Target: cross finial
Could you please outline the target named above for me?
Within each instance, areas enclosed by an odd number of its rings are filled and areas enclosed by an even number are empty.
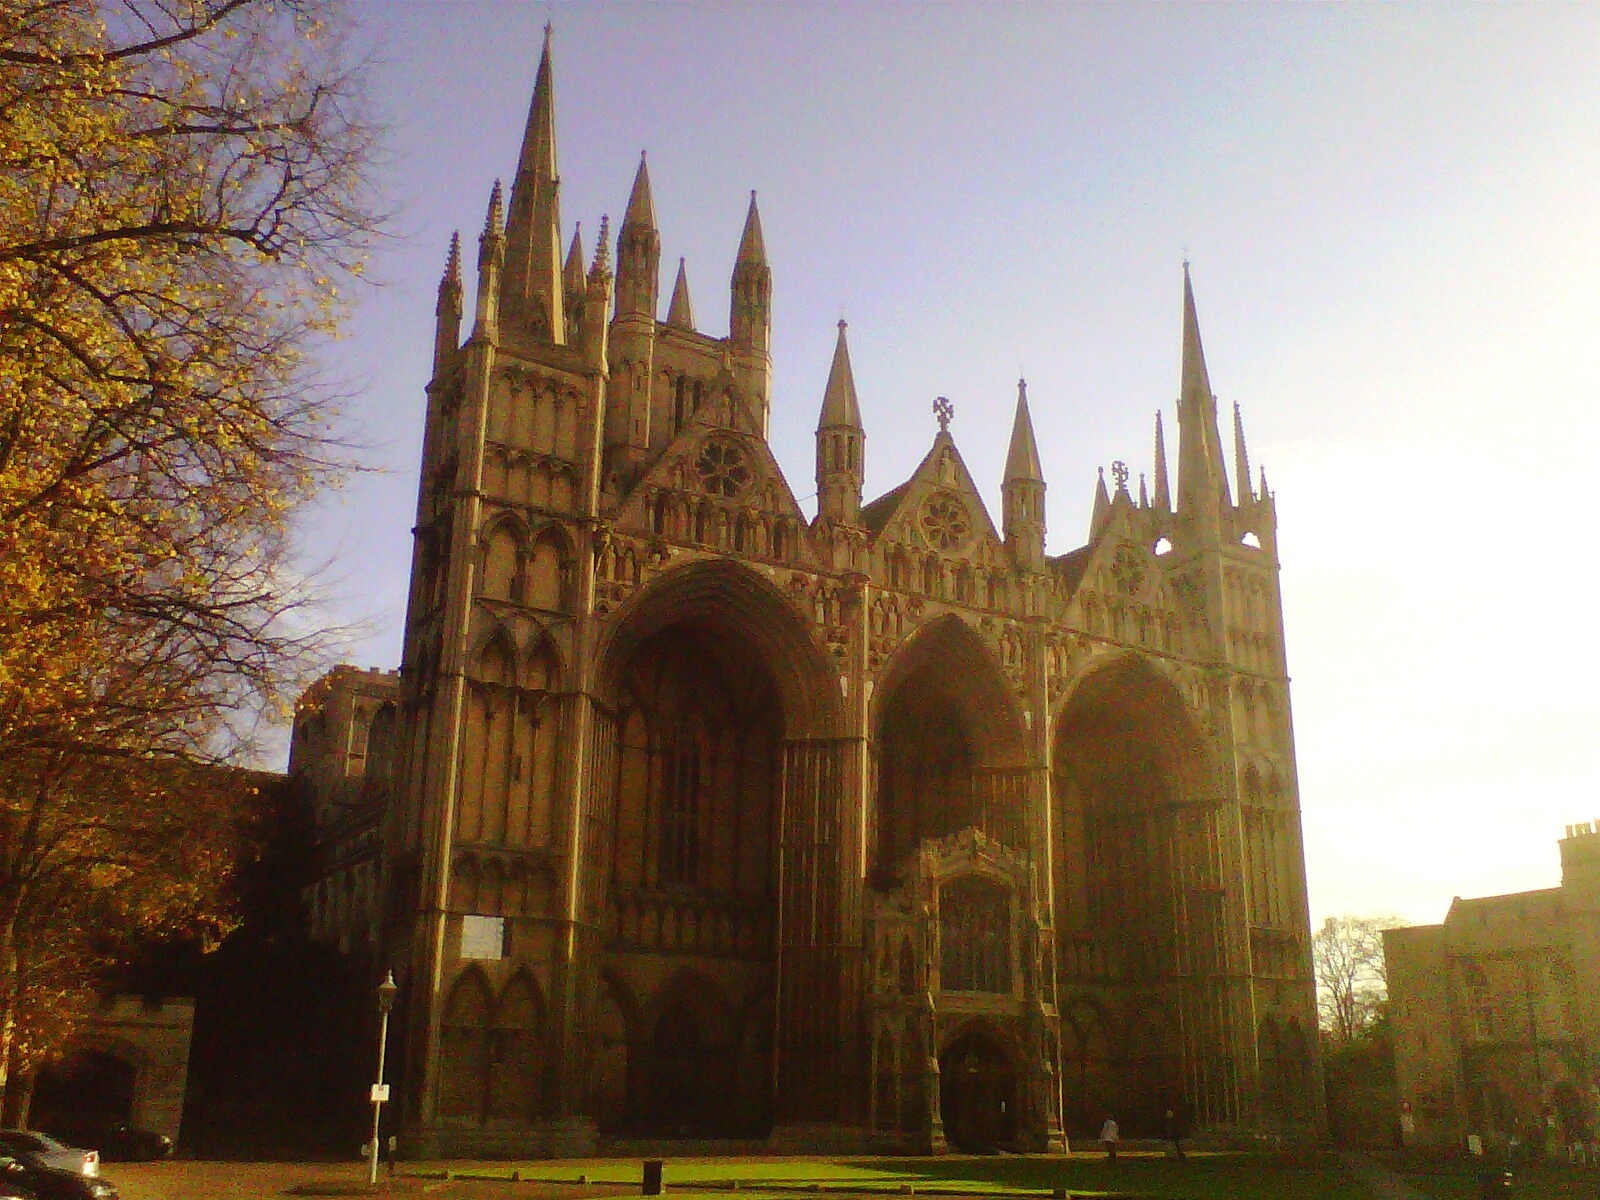
[[[941,432],[947,432],[950,422],[953,418],[954,412],[954,405],[947,397],[939,396],[933,403],[932,408],[940,427]]]
[[[1125,462],[1119,460],[1112,462],[1111,469],[1114,481],[1118,492],[1123,492],[1127,490],[1127,485],[1130,475],[1129,468]]]

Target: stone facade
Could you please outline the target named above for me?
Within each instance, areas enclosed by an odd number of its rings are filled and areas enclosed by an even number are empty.
[[[1600,827],[1586,823],[1570,827],[1561,843],[1562,882],[1560,887],[1502,896],[1453,901],[1443,924],[1386,931],[1385,946],[1401,1128],[1407,1142],[1430,1148],[1460,1148],[1474,1132],[1489,1146],[1504,1147],[1512,1137],[1555,1143],[1592,1139],[1600,1082]]]
[[[31,1118],[36,1125],[50,1126],[54,1120],[82,1119],[85,1109],[178,1139],[186,1086],[194,1017],[194,1001],[189,998],[168,998],[154,1002],[135,995],[110,996],[84,1019],[60,1058],[45,1069],[50,1079],[41,1090],[47,1098],[53,1086],[60,1099],[82,1105],[82,1110],[65,1105],[55,1112],[39,1102]],[[74,1093],[74,1087],[92,1087],[91,1094]]]
[[[817,516],[808,519],[768,447],[772,273],[753,195],[733,271],[727,337],[698,329],[680,262],[665,319],[659,319],[660,237],[643,159],[613,248],[605,223],[592,261],[574,233],[562,259],[548,41],[513,186],[489,200],[467,337],[458,241],[439,287],[392,781],[365,818],[377,838],[370,921],[352,910],[325,928],[369,945],[401,982],[398,1098],[412,1145],[450,1153],[588,1149],[597,1137],[760,1138],[773,1147],[1051,1147],[1114,1111],[1132,1132],[1177,1106],[1199,1127],[1316,1129],[1321,1123],[1303,858],[1280,606],[1274,497],[1250,473],[1238,411],[1229,471],[1185,269],[1175,490],[1158,417],[1152,478],[1133,491],[1121,462],[1097,483],[1088,542],[1065,555],[1045,553],[1044,476],[1020,382],[996,529],[951,433],[948,401],[922,465],[900,487],[863,504],[866,439],[842,321],[816,433]],[[331,701],[342,688],[367,697],[367,676],[347,672],[305,711],[352,723],[390,703]],[[325,745],[371,744],[371,735],[328,729]],[[332,862],[346,833],[326,825]]]

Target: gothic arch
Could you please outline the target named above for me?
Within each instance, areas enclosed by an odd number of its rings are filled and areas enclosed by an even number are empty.
[[[1236,1064],[1228,1057],[1232,1034],[1223,994],[1225,922],[1219,799],[1224,794],[1197,721],[1176,684],[1142,654],[1127,652],[1102,657],[1079,676],[1057,715],[1051,742],[1056,915],[1058,928],[1099,942],[1126,980],[1172,998],[1182,1036],[1177,1058],[1159,1066],[1163,1077],[1144,1080],[1145,1090],[1168,1095],[1204,1123],[1237,1120]],[[1109,929],[1120,934],[1114,943],[1103,937]]]
[[[640,1129],[660,1135],[701,1137],[726,1135],[737,1128],[740,1118],[737,1076],[740,1024],[736,1010],[721,989],[702,973],[685,967],[674,974],[657,991],[650,1004],[638,1078],[640,1094],[637,1107]]]
[[[479,538],[481,576],[478,591],[480,595],[488,599],[515,602],[522,601],[525,584],[526,560],[530,537],[526,524],[515,513],[501,513],[492,518],[483,528]]]
[[[544,1041],[545,1009],[540,988],[526,969],[517,972],[502,989],[495,1006],[492,1050],[486,1107],[489,1118],[525,1122],[533,1118],[539,1109],[539,1071],[547,1056],[540,1052]]]
[[[618,674],[642,642],[672,625],[713,627],[738,639],[771,672],[783,712],[786,739],[840,736],[844,728],[838,681],[828,658],[804,619],[772,584],[746,566],[728,561],[699,561],[665,573],[638,590],[617,612],[598,648],[597,690],[615,706],[618,699]]]
[[[438,1094],[439,1115],[442,1119],[478,1123],[484,1118],[490,1066],[490,1046],[491,989],[482,972],[474,965],[464,971],[452,985],[445,1004],[441,1027]]]
[[[1018,1054],[1013,1037],[992,1021],[980,1016],[968,1019],[946,1033],[939,1052],[940,1072],[940,1110],[946,1138],[955,1149],[967,1152],[989,1152],[1013,1142],[1017,1132],[1019,1088]]]
[[[1063,1006],[1061,1012],[1061,1087],[1066,1106],[1064,1118],[1069,1134],[1091,1135],[1097,1130],[1118,1090],[1114,1072],[1115,1046],[1109,1014],[1096,998],[1078,995]]]
[[[532,539],[527,550],[524,591],[525,602],[531,607],[547,611],[565,611],[570,607],[573,578],[572,566],[575,556],[572,541],[563,527],[551,521],[540,529]]]
[[[873,882],[880,889],[897,886],[909,859],[923,843],[974,827],[1006,845],[1021,846],[1024,836],[1026,737],[1018,706],[988,648],[960,618],[947,617],[922,627],[899,648],[874,692],[870,717],[877,763],[877,786],[874,804]]]
[[[638,1004],[631,989],[614,972],[603,970],[598,981],[596,1017],[593,1029],[595,1056],[593,1065],[591,1111],[601,1130],[608,1133],[623,1129],[634,1122],[630,1105],[635,1091],[630,1071],[636,1063],[641,1023]]]
[[[931,667],[958,675],[970,685],[962,694],[962,706],[973,723],[975,734],[998,755],[1019,761],[1026,753],[1025,731],[1019,707],[990,649],[972,628],[958,616],[948,615],[922,625],[897,648],[886,672],[877,680],[871,707],[870,726],[879,731],[892,696],[911,677]]]

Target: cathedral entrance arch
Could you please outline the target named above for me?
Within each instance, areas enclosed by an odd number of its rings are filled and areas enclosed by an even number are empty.
[[[952,616],[923,629],[899,654],[877,692],[874,728],[878,770],[875,840],[872,857],[874,886],[883,891],[903,882],[907,861],[926,840],[943,838],[973,826],[1004,846],[1021,847],[1025,839],[1024,731],[1013,696],[984,644],[962,621]]]
[[[837,936],[837,814],[842,786],[838,682],[800,614],[772,585],[740,565],[695,563],[661,578],[624,610],[600,651],[595,776],[602,800],[591,809],[582,877],[600,884],[591,898],[604,967],[638,980],[671,976],[692,960],[704,993],[738,998],[781,989],[780,944],[791,957],[790,977],[807,958],[786,948]],[[746,1028],[716,1006],[662,1002],[638,1034],[639,1068],[626,1073],[628,1097],[612,1107],[659,1136],[726,1136],[746,1113],[771,1114],[774,1096],[773,1006],[756,1009],[765,1029]],[[784,893],[806,898],[786,908],[811,922],[805,929],[780,930]],[[826,978],[804,987],[796,978],[795,999],[826,997]],[[794,844],[807,838],[827,838],[822,854]]]
[[[1235,1024],[1224,974],[1226,952],[1218,801],[1219,793],[1196,723],[1176,686],[1143,658],[1125,654],[1088,673],[1071,693],[1057,720],[1052,749],[1057,924],[1064,936],[1089,943],[1147,1003],[1166,1001],[1173,1026],[1127,1050],[1122,1091],[1132,1097],[1182,1097],[1202,1123],[1239,1119],[1235,1067],[1228,1049]],[[1138,1120],[1160,1115],[1127,1113]]]
[[[1016,1141],[1017,1079],[1010,1058],[996,1038],[982,1027],[970,1027],[953,1038],[940,1057],[940,1113],[946,1140],[952,1148],[969,1153],[991,1152]]]

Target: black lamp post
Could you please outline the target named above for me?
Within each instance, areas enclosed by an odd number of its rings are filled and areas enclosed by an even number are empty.
[[[388,1097],[388,1087],[384,1081],[385,1058],[389,1015],[399,990],[391,969],[377,989],[377,1001],[381,1018],[376,1081],[372,1089],[373,1122],[369,1161],[369,1184],[376,1185],[378,1169],[381,1106]]]

